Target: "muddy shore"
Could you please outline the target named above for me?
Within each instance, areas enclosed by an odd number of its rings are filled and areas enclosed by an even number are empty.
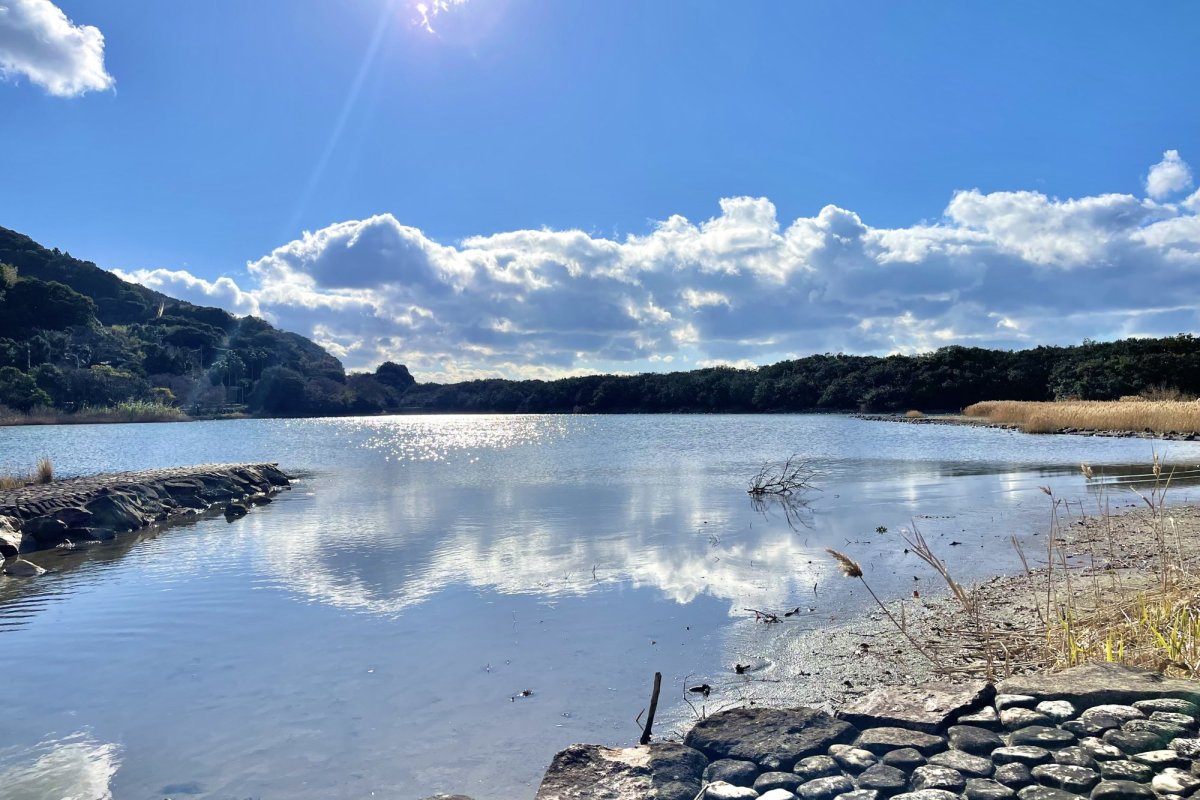
[[[1016,424],[991,422],[984,418],[950,414],[927,415],[920,417],[908,417],[897,414],[860,414],[851,414],[853,418],[869,421],[916,424],[951,425],[1020,431],[1020,426]],[[1120,438],[1139,438],[1172,441],[1195,441],[1199,438],[1196,433],[1186,432],[1157,433],[1152,431],[1104,430],[1083,428],[1063,427],[1051,432],[1055,434]]]

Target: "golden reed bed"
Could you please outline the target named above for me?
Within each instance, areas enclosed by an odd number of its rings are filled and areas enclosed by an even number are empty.
[[[986,401],[970,405],[962,411],[965,416],[984,419],[989,422],[1012,424],[1029,433],[1052,433],[1067,428],[1091,430],[1149,432],[1162,434],[1175,433],[1200,433],[1200,401],[1189,400],[1147,400],[1136,397],[1117,401],[1067,401],[1045,402],[1007,401]]]

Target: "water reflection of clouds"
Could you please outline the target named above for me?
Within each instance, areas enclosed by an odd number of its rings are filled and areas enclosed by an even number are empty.
[[[0,752],[0,789],[7,800],[112,800],[112,781],[121,764],[120,748],[115,744],[98,742],[86,733],[77,733],[62,739],[44,741],[31,748],[13,748]]]

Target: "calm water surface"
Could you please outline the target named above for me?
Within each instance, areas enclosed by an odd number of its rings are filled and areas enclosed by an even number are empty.
[[[755,626],[746,609],[805,609],[788,626],[814,630],[861,611],[869,600],[834,572],[821,549],[835,546],[859,560],[881,595],[909,596],[915,574],[933,578],[876,528],[918,525],[965,580],[1014,568],[1008,535],[1044,531],[1049,508],[1039,484],[1094,509],[1095,495],[1078,473],[1080,461],[1104,468],[1108,482],[1143,473],[1155,449],[1179,466],[1200,463],[1200,444],[1057,436],[1031,437],[1004,431],[864,422],[837,416],[448,416],[0,429],[0,470],[25,467],[46,453],[64,474],[228,461],[274,461],[303,477],[290,492],[234,524],[212,518],[89,550],[35,555],[55,571],[33,582],[0,577],[0,675],[6,694],[0,722],[0,790],[5,798],[419,798],[438,791],[460,791],[484,800],[530,797],[553,752],[574,741],[631,744],[654,670],[664,672],[664,726],[687,718],[679,693],[686,676],[727,687],[734,662],[799,671],[778,626]],[[815,458],[825,473],[807,508],[754,507],[744,485],[762,463],[795,453]],[[1194,491],[1181,482],[1174,499]]]

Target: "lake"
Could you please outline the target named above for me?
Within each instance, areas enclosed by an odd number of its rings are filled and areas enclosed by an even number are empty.
[[[863,613],[871,600],[836,571],[822,549],[835,546],[861,563],[874,590],[890,599],[911,596],[915,576],[933,594],[936,576],[903,552],[894,532],[916,523],[961,580],[972,581],[1017,568],[1008,535],[1045,534],[1050,507],[1042,485],[1094,512],[1097,493],[1079,474],[1081,461],[1096,466],[1121,505],[1137,498],[1116,484],[1145,473],[1155,450],[1183,468],[1200,463],[1200,444],[1065,436],[1030,436],[1003,430],[869,422],[836,416],[427,416],[202,422],[183,424],[0,428],[0,470],[22,468],[49,454],[61,475],[215,462],[274,461],[299,478],[292,489],[238,522],[209,518],[87,550],[43,555],[54,572],[33,581],[0,577],[0,676],[6,694],[0,726],[0,790],[6,798],[382,798],[412,800],[443,790],[486,800],[531,797],[554,752],[575,741],[631,745],[656,669],[665,675],[659,732],[680,728],[690,715],[680,696],[685,680],[734,687],[736,662],[789,679],[796,662],[788,638]],[[761,465],[797,453],[823,471],[806,505],[753,504],[745,485]],[[783,625],[756,625],[750,609],[781,611],[802,608]],[[1180,480],[1174,500],[1195,491]]]

